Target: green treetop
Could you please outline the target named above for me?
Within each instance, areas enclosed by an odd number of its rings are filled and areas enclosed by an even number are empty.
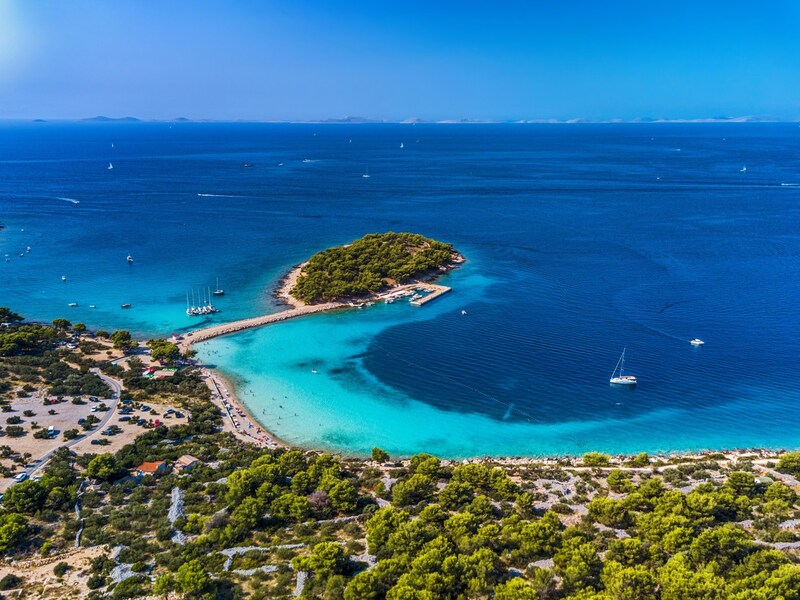
[[[303,268],[295,286],[291,291],[292,295],[306,302],[328,301],[344,297],[359,296],[377,292],[388,284],[404,282],[432,270],[446,267],[453,260],[455,252],[451,245],[433,240],[417,234],[388,232],[381,234],[370,234],[350,244],[325,250],[314,255]]]

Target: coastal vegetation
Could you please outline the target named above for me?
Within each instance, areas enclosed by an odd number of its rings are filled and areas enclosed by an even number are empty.
[[[380,234],[369,234],[347,245],[327,249],[312,256],[302,268],[302,272],[291,292],[293,296],[307,303],[327,301],[376,293],[387,286],[408,281],[435,270],[446,269],[458,255],[451,245],[415,234],[389,232]]]
[[[124,384],[123,396],[135,403],[165,398],[191,413],[188,422],[152,426],[117,450],[58,448],[38,479],[10,484],[0,502],[0,550],[7,559],[0,568],[0,588],[20,597],[85,597],[96,600],[147,597],[276,599],[298,597],[331,600],[442,600],[481,599],[510,600],[771,600],[800,598],[800,504],[798,500],[800,453],[743,452],[669,457],[614,457],[593,451],[576,458],[445,461],[425,452],[402,460],[376,446],[368,458],[350,458],[299,449],[258,447],[222,430],[222,414],[197,368],[178,359],[175,375],[161,379],[146,378],[138,355],[129,369],[103,362],[102,371]],[[18,363],[32,357],[88,367],[89,357],[56,346],[69,329],[27,347],[25,353],[0,357],[0,380],[7,398],[22,386]],[[28,379],[35,390],[49,386],[37,366]],[[8,436],[0,450],[3,461],[15,456],[15,440]],[[135,474],[142,463],[163,465],[152,472]],[[195,461],[191,469],[180,466],[187,455]],[[10,328],[29,326],[20,320]]]

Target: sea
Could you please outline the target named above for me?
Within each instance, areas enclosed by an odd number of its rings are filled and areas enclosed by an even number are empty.
[[[403,302],[305,317],[198,344],[199,358],[228,376],[251,413],[281,440],[300,446],[364,456],[376,445],[397,456],[426,451],[443,457],[576,455],[591,450],[613,453],[670,452],[756,447],[800,448],[800,129],[796,123],[486,124],[287,124],[92,122],[3,122],[0,131],[0,302],[32,320],[68,319],[106,330],[127,329],[144,339],[188,332],[208,325],[283,310],[271,294],[283,273],[315,252],[373,232],[411,231],[452,243],[468,260],[441,280],[453,291],[421,308]],[[226,295],[212,298],[222,312],[204,317],[187,317],[186,304],[197,304],[219,285]],[[625,371],[639,378],[635,387],[609,385],[609,378],[625,348]]]

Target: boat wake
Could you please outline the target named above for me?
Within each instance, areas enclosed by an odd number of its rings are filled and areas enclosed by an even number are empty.
[[[215,197],[236,198],[244,198],[247,196],[238,195],[218,194],[198,193],[197,196],[200,197]]]
[[[785,187],[800,187],[800,183],[781,183],[780,186]]]
[[[81,201],[75,199],[64,197],[54,197],[54,199],[55,199],[68,202],[75,204],[79,204],[80,202]]]

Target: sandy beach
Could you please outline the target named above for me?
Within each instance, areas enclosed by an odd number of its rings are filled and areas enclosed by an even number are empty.
[[[306,315],[359,306],[352,299],[316,304],[307,304],[301,300],[290,294],[307,262],[295,266],[280,280],[277,288],[273,293],[274,298],[290,308],[276,313],[223,324],[188,333],[177,342],[182,352],[188,350],[194,344],[217,337]],[[269,431],[261,420],[255,418],[236,395],[235,386],[218,372],[206,366],[199,365],[212,395],[212,399],[224,413],[224,430],[229,431],[241,439],[268,447],[288,446]],[[406,284],[393,285],[383,292],[359,299],[359,302],[392,301],[400,294],[423,285],[431,293],[427,299],[433,299],[449,291],[449,287],[438,285],[431,282],[436,276],[430,273],[426,277]],[[445,272],[463,263],[464,259],[461,255],[457,255],[451,267],[441,272]]]
[[[212,399],[223,413],[223,431],[227,431],[244,441],[256,444],[263,447],[274,448],[288,446],[266,429],[260,422],[256,420],[237,396],[235,386],[218,372],[214,371],[207,367],[201,366],[201,372],[211,392]]]

